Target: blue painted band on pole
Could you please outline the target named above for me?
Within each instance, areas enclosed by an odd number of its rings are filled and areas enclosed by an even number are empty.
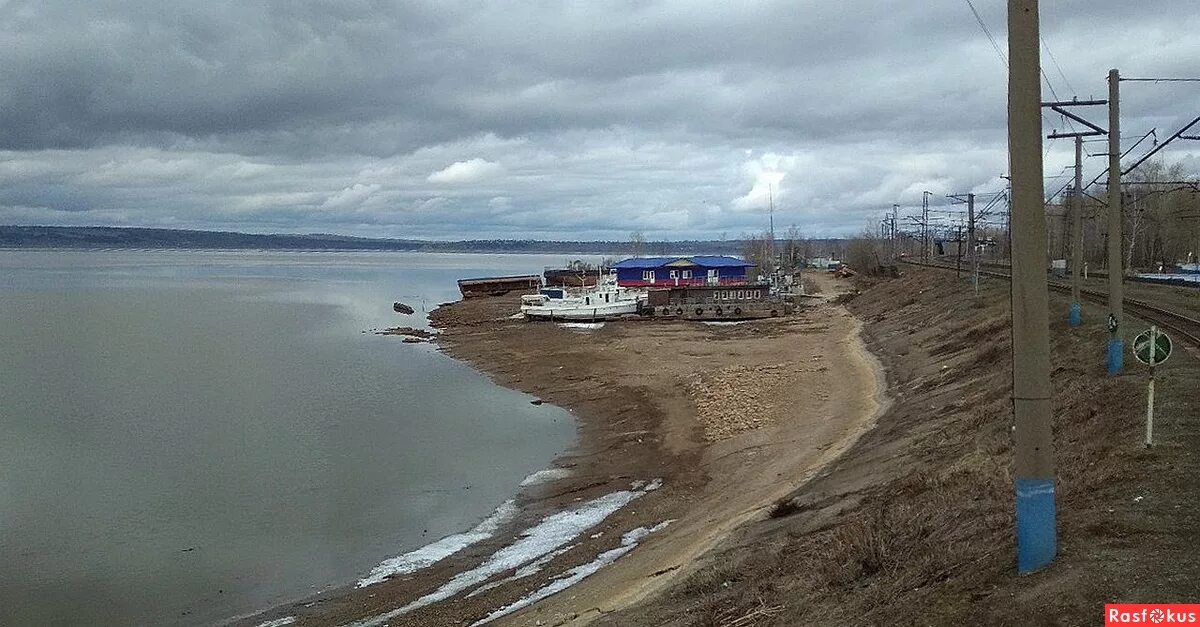
[[[1056,515],[1054,478],[1016,478],[1016,513],[1018,573],[1025,574],[1033,572],[1049,564],[1056,554],[1056,536],[1055,519]]]
[[[1107,371],[1109,375],[1117,375],[1123,370],[1123,352],[1124,344],[1122,339],[1110,339],[1108,346],[1107,359]]]
[[[1081,311],[1081,305],[1078,303],[1071,303],[1069,311],[1069,326],[1076,327],[1080,326],[1082,322]]]

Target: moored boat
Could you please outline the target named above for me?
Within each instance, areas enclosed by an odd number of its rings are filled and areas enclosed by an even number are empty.
[[[521,313],[530,320],[597,321],[637,313],[644,299],[644,293],[638,290],[631,290],[617,286],[614,280],[605,277],[597,286],[575,290],[569,290],[563,287],[548,287],[540,289],[537,294],[522,296]]]

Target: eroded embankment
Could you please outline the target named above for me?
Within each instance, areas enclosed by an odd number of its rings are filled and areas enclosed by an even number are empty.
[[[1096,624],[1106,602],[1195,601],[1200,585],[1200,523],[1195,488],[1200,471],[1200,393],[1198,361],[1183,351],[1159,371],[1158,445],[1150,452],[1141,447],[1145,370],[1131,364],[1123,377],[1103,376],[1103,313],[1085,306],[1086,327],[1070,331],[1066,325],[1066,304],[1052,298],[1052,323],[1055,438],[1058,468],[1060,554],[1052,568],[1030,577],[1016,578],[1013,553],[1008,283],[987,283],[977,298],[950,273],[912,269],[903,278],[868,286],[848,307],[865,322],[869,345],[886,363],[893,404],[874,428],[823,474],[780,503],[771,520],[747,524],[703,560],[704,566],[660,595],[629,610],[604,615],[601,625],[1007,624]]]

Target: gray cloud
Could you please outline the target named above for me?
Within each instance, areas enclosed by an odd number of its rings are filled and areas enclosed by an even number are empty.
[[[151,225],[427,237],[624,237],[635,228],[656,237],[732,237],[763,227],[767,183],[777,203],[777,223],[821,235],[854,233],[894,203],[917,204],[923,189],[943,193],[997,189],[1007,168],[1005,146],[1005,68],[964,4],[888,2],[712,4],[670,2],[558,3],[403,3],[361,0],[330,2],[0,2],[0,223]],[[1059,97],[1104,95],[1107,68],[1120,66],[1127,75],[1191,75],[1200,64],[1200,22],[1189,0],[1164,1],[1136,14],[1123,1],[1042,3],[1043,34],[1059,65],[1045,56],[1044,69]],[[1125,83],[1124,131],[1131,136],[1157,127],[1160,138],[1200,112],[1200,85]],[[1004,44],[1004,2],[976,2],[994,35]],[[1046,172],[1054,177],[1072,157],[1063,141],[1047,145]],[[1194,142],[1169,152],[1194,165]]]

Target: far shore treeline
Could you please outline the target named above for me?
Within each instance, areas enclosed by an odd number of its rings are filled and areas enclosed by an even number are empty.
[[[346,250],[379,251],[505,253],[572,253],[640,256],[707,253],[741,255],[746,252],[747,239],[654,241],[563,241],[502,239],[443,241],[404,239],[363,238],[326,234],[251,234],[232,232],[145,228],[109,227],[11,226],[0,226],[0,248],[67,248],[90,249],[114,248],[137,249],[230,249],[253,250]],[[838,249],[839,240],[807,240],[807,244]]]

